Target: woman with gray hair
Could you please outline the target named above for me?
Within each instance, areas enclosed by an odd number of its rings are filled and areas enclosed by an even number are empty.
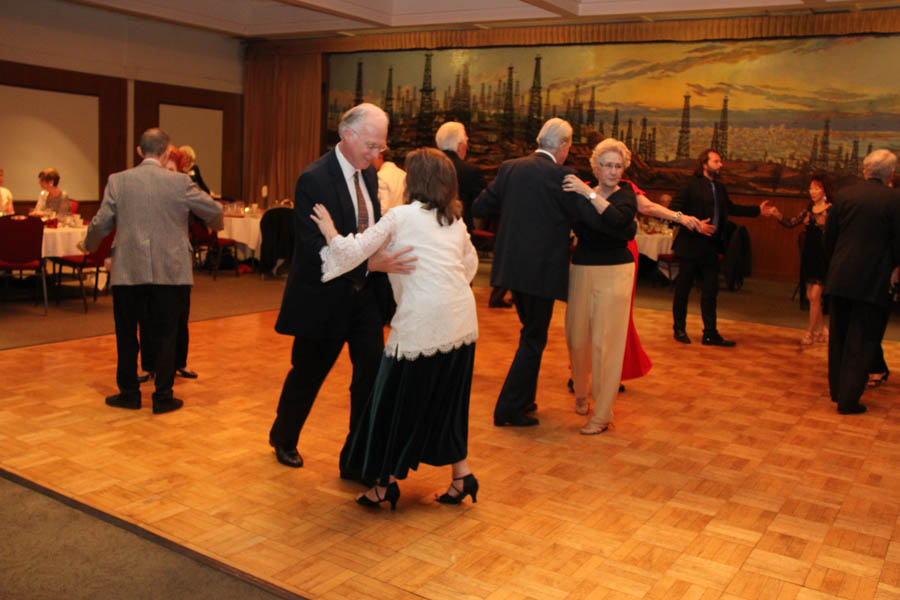
[[[592,375],[591,394],[594,400],[594,415],[580,431],[584,435],[598,434],[607,430],[612,420],[612,405],[618,390],[623,361],[635,267],[633,256],[627,246],[628,236],[615,236],[576,223],[574,229],[578,240],[571,266],[566,317],[566,339],[569,350],[577,413],[585,416],[590,410],[588,400],[588,378]],[[621,175],[630,164],[631,153],[622,142],[608,138],[595,147],[590,161],[599,185],[593,189],[573,175],[567,175],[563,182],[563,190],[576,192],[590,199],[598,212],[617,211],[623,217],[622,221],[631,226],[637,211],[637,201],[630,185],[620,185]]]

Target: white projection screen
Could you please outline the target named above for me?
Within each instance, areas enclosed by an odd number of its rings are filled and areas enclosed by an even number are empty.
[[[222,193],[222,151],[223,129],[223,111],[219,110],[166,104],[159,104],[159,119],[160,127],[169,134],[173,144],[178,147],[189,144],[196,152],[196,163],[200,168],[203,179],[212,192]]]
[[[0,85],[0,129],[2,136],[0,147],[0,166],[4,171],[4,184],[12,193],[15,201],[35,201],[40,191],[37,175],[43,168],[54,167],[60,172],[60,187],[66,191],[71,199],[81,202],[99,200],[99,98],[95,96],[57,92],[28,88]]]

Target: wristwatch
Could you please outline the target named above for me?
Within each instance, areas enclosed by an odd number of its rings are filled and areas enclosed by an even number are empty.
[[[592,191],[589,195],[588,198],[591,200],[593,200],[597,198],[597,193]]]
[[[680,224],[683,213],[679,211],[675,213],[675,218],[674,216],[673,222],[678,223]]]

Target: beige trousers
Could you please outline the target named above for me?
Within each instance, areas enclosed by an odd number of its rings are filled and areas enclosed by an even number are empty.
[[[571,265],[565,331],[569,351],[575,398],[586,398],[588,388],[588,379],[592,374],[591,395],[594,400],[594,413],[590,422],[594,424],[607,424],[613,420],[612,407],[620,383],[627,331],[635,265],[631,263],[617,265],[605,265],[597,266]]]

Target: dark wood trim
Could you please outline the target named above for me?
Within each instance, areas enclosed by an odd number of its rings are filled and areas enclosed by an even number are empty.
[[[126,169],[126,156],[123,150],[127,143],[127,83],[125,79],[30,65],[0,60],[0,84],[42,90],[96,96],[99,100],[99,122],[98,191],[101,197],[109,175]]]
[[[145,130],[159,125],[159,104],[168,104],[200,108],[223,110],[222,195],[240,199],[242,192],[243,132],[242,95],[238,94],[142,81],[134,81],[134,139],[137,141]],[[141,159],[135,155],[136,162]]]

